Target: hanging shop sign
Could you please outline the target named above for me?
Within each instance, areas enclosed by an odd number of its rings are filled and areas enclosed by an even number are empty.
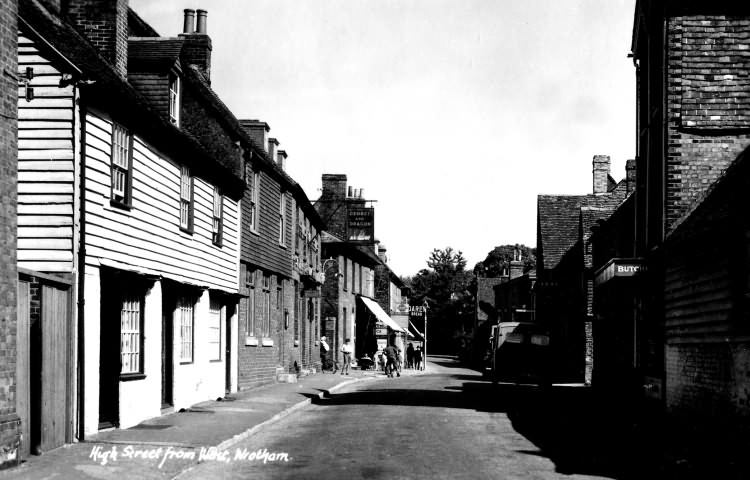
[[[601,285],[615,278],[623,278],[634,277],[646,271],[646,265],[644,260],[640,258],[614,258],[596,272],[594,280],[595,286]]]
[[[362,241],[369,242],[374,241],[374,208],[368,207],[351,207],[348,209],[347,224],[347,236],[349,241]]]

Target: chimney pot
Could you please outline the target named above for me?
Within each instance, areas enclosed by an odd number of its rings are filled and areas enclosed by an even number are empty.
[[[195,22],[195,10],[191,9],[184,9],[184,23],[183,32],[188,34],[194,32]]]
[[[360,192],[359,198],[363,198],[364,196],[364,189],[362,188],[360,188],[359,194]]]
[[[205,10],[199,9],[196,11],[197,15],[197,22],[196,33],[201,34],[207,34],[207,27],[206,23],[207,17],[207,11]]]
[[[353,195],[353,188],[352,186],[348,186],[347,195],[347,197],[352,197]]]

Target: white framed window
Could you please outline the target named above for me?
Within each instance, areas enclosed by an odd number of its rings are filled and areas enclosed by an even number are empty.
[[[169,117],[171,122],[177,126],[179,126],[180,114],[180,99],[181,89],[180,76],[174,75],[170,78],[169,91]]]
[[[132,374],[143,373],[143,362],[142,349],[143,345],[142,326],[143,321],[142,310],[143,300],[141,296],[135,294],[127,293],[122,297],[120,313],[121,319],[120,323],[121,357],[121,374]]]
[[[179,299],[177,305],[176,310],[177,320],[180,327],[180,359],[181,363],[193,363],[194,341],[194,303],[191,297],[185,296]]]
[[[210,302],[208,330],[208,347],[210,354],[210,360],[219,361],[223,358],[222,357],[221,326],[223,322],[223,308],[221,302],[217,299],[211,297]]]
[[[220,246],[222,245],[223,222],[223,198],[219,186],[214,186],[213,205],[213,213],[212,236],[212,240],[215,245]]]
[[[115,202],[124,205],[130,205],[131,201],[132,183],[132,135],[123,127],[117,123],[113,123],[112,129],[111,172],[111,199]]]
[[[189,167],[185,166],[181,166],[180,185],[180,227],[183,229],[192,233],[193,227],[193,177],[191,176]]]
[[[249,163],[246,163],[246,173],[245,171],[247,190],[247,195],[249,208],[248,209],[248,220],[251,230],[258,232],[258,205],[260,182],[260,174],[252,169]]]
[[[285,234],[286,228],[286,192],[280,192],[279,199],[279,217],[278,221],[279,223],[278,240],[280,245],[286,245],[286,238]]]

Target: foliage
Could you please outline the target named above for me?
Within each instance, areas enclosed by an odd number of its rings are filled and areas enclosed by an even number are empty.
[[[508,274],[511,260],[512,262],[517,251],[520,252],[520,256],[524,266],[524,272],[535,268],[536,264],[536,248],[532,248],[522,244],[516,244],[514,245],[504,245],[496,247],[490,252],[484,260],[476,264],[473,271],[477,276],[486,277],[498,277]]]
[[[429,328],[428,339],[432,346],[431,351],[455,352],[458,341],[473,324],[474,285],[474,274],[466,269],[467,262],[461,251],[457,251],[450,247],[443,249],[433,249],[427,260],[427,268],[422,270],[412,277],[403,279],[412,289],[411,301],[412,305],[428,305]]]

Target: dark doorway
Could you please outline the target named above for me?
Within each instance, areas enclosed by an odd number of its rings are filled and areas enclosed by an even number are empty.
[[[233,305],[227,305],[225,308],[224,322],[226,327],[225,332],[225,393],[230,393],[232,386],[231,379],[232,369],[231,365],[232,351],[232,340],[231,319],[235,314]]]
[[[161,391],[161,399],[162,409],[167,409],[173,407],[173,355],[174,335],[173,320],[175,303],[173,295],[167,289],[166,285],[163,284],[162,319],[161,369],[162,378]]]
[[[99,405],[99,429],[105,429],[119,426],[119,378],[121,370],[120,345],[120,297],[117,293],[117,284],[118,278],[114,275],[102,272],[101,281],[102,289],[100,315],[100,339],[99,344],[100,348]]]

